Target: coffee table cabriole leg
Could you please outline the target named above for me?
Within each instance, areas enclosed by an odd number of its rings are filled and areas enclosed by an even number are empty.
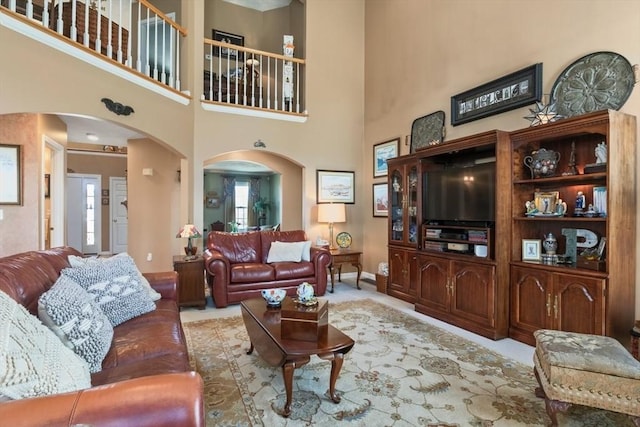
[[[283,410],[282,417],[288,417],[291,413],[292,396],[293,382],[293,374],[295,369],[305,365],[310,361],[310,357],[306,357],[301,359],[288,361],[282,366],[282,370],[283,378],[285,386],[286,394],[286,402]]]
[[[319,354],[318,357],[324,360],[330,360],[332,363],[330,379],[329,388],[329,395],[331,399],[334,403],[338,403],[341,401],[341,397],[336,393],[335,388],[335,384],[339,375],[344,359],[344,353],[348,352],[350,348],[344,352],[339,352],[323,354]]]

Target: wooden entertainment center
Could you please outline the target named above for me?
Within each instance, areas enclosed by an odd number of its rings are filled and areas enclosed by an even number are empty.
[[[636,117],[610,110],[605,110],[512,132],[491,131],[446,142],[411,154],[388,160],[389,210],[389,275],[387,294],[414,303],[417,311],[493,339],[509,337],[533,345],[533,332],[540,328],[554,329],[611,336],[627,344],[629,330],[634,324],[635,299]],[[438,203],[442,200],[430,200],[425,181],[429,170],[455,161],[477,162],[488,157],[495,160],[495,196],[491,221],[480,222],[448,221],[431,221],[426,212],[430,203]],[[582,248],[572,253],[566,241],[576,235],[583,233],[593,233],[605,243],[603,260],[592,262],[580,255]],[[534,177],[523,159],[542,148],[560,153],[556,173],[546,177]],[[567,259],[545,256],[542,261],[522,260],[523,240],[542,242],[550,232],[558,241],[557,254],[567,255]],[[536,194],[554,194],[567,204],[564,214],[526,215],[525,203],[534,199]],[[586,197],[587,204],[595,204],[594,188],[606,194],[606,215],[575,215],[576,196],[580,190]],[[607,162],[594,170],[595,149],[603,141],[607,146]],[[573,160],[577,174],[570,174]]]

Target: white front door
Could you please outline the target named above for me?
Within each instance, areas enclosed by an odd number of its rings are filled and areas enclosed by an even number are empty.
[[[110,197],[111,234],[110,235],[111,247],[110,251],[115,254],[127,251],[128,216],[127,207],[127,185],[126,178],[122,177],[109,177]]]
[[[67,244],[86,254],[96,254],[101,251],[101,176],[93,174],[82,174],[68,173],[67,178]]]

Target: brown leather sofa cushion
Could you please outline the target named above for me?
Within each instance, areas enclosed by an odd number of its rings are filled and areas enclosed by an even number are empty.
[[[297,278],[310,276],[314,275],[315,271],[313,263],[309,262],[280,262],[271,264],[275,272],[275,280],[284,280]]]
[[[262,255],[260,251],[260,232],[254,232],[239,234],[233,234],[221,232],[210,232],[214,234],[209,236],[208,240],[211,249],[219,251],[228,259],[231,264],[240,263],[258,263],[262,262]]]
[[[270,264],[252,263],[247,263],[243,264],[233,264],[231,267],[231,283],[250,283],[271,281],[276,278],[274,269]]]

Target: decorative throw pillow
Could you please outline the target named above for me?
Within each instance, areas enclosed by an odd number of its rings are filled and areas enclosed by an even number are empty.
[[[267,263],[280,262],[301,262],[303,249],[306,242],[287,242],[273,241],[271,244],[267,259]]]
[[[310,255],[311,241],[305,241],[302,249],[301,260],[304,261],[310,261]]]
[[[115,256],[110,258],[106,258],[101,262],[89,262],[81,266],[63,269],[60,274],[72,279],[89,293],[110,321],[112,326],[116,326],[128,320],[148,312],[153,311],[156,307],[141,283],[138,271],[132,259],[127,256]]]
[[[91,387],[89,367],[85,361],[62,343],[54,333],[45,326],[22,306],[0,290],[0,397],[19,399],[75,391]]]
[[[66,346],[70,348],[87,362],[92,373],[101,371],[103,360],[110,348],[113,335],[113,327],[107,317],[84,289],[67,276],[60,276],[56,282],[50,290],[42,294],[38,302],[38,315],[41,321],[55,333]]]
[[[148,281],[142,274],[138,269],[133,260],[128,253],[124,252],[116,255],[112,258],[118,257],[129,258],[135,267],[139,274],[141,283],[153,301],[157,301],[161,299],[161,294],[151,287]],[[96,263],[103,262],[107,259],[112,259],[110,258],[83,257],[72,255],[71,254],[68,258],[71,267],[76,267],[84,265],[88,263]]]

